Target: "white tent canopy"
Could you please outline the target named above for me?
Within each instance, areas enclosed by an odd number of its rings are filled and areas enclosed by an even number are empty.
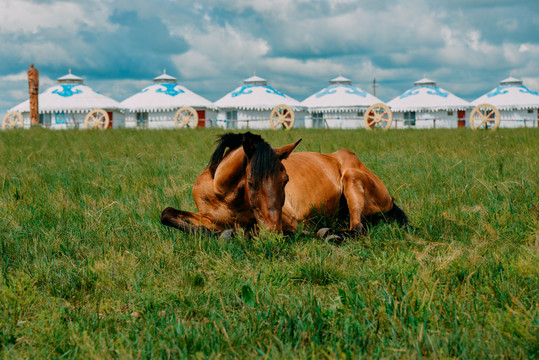
[[[351,80],[340,76],[329,81],[330,85],[309,97],[302,102],[302,105],[307,106],[310,111],[323,112],[355,112],[360,111],[376,103],[380,103],[382,101],[358,87],[353,86]]]
[[[85,113],[97,108],[121,111],[122,105],[118,102],[97,92],[91,88],[83,84],[83,79],[72,74],[70,70],[68,74],[57,79],[58,85],[48,88],[38,96],[39,109],[39,113],[55,113],[59,112],[72,113]],[[17,111],[23,113],[27,113],[30,111],[29,100],[26,100],[8,111]]]
[[[446,90],[436,86],[436,81],[424,78],[414,83],[414,87],[407,90],[404,93],[388,102],[387,105],[391,107],[392,111],[443,111],[466,110],[471,108],[471,104],[467,101],[453,94]]]
[[[485,103],[490,104],[501,110],[523,110],[539,108],[539,93],[531,90],[524,86],[522,81],[513,77],[510,77],[501,81],[499,86],[493,89],[489,92],[471,102],[474,106]]]
[[[164,70],[163,74],[153,79],[154,84],[148,86],[132,96],[126,99],[121,103],[123,107],[131,111],[147,112],[160,111],[168,111],[177,109],[187,105],[195,108],[216,109],[213,103],[183,86],[178,84],[176,78],[169,75]]]
[[[275,106],[283,104],[290,106],[294,111],[305,110],[305,106],[293,98],[267,85],[267,80],[255,75],[245,80],[243,85],[233,90],[214,103],[220,108],[224,109],[255,110],[260,111],[273,109]]]

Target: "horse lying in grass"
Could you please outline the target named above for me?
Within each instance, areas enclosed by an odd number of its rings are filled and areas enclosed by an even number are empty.
[[[394,202],[383,183],[350,151],[342,150],[329,154],[310,152],[293,152],[300,141],[274,149],[258,135],[248,132],[243,134],[228,133],[221,136],[207,168],[199,175],[193,187],[193,196],[199,213],[183,211],[168,207],[162,212],[161,223],[188,232],[218,233],[225,231],[230,236],[230,229],[263,227],[275,232],[296,232],[300,223],[309,221],[317,214],[323,213],[328,215],[350,218],[349,232],[341,232],[336,236],[343,238],[355,232],[364,233],[362,219],[378,215],[387,220],[393,220],[403,227],[408,223],[406,215]],[[326,229],[318,233],[325,236],[333,234]]]

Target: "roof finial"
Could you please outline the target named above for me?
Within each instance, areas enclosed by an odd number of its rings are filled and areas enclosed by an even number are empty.
[[[256,76],[256,69],[254,72],[254,76]]]
[[[72,74],[71,68],[69,68],[68,73],[71,74]]]
[[[166,68],[163,69],[163,74],[166,74]]]

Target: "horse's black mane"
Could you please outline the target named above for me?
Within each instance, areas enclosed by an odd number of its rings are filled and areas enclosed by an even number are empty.
[[[221,162],[225,155],[226,150],[232,151],[238,148],[242,145],[243,134],[227,133],[220,136],[216,142],[217,146],[215,150],[210,159],[208,167],[211,173],[212,177],[214,177],[217,168]]]
[[[277,171],[278,167],[279,159],[273,148],[258,135],[247,132],[243,134],[233,133],[227,133],[220,136],[217,141],[217,146],[210,159],[208,167],[213,177],[217,168],[227,153],[236,149],[244,145],[253,150],[250,160],[252,179],[256,185],[262,180]],[[249,161],[246,155],[243,160],[243,168],[245,169]]]
[[[256,145],[255,151],[250,161],[251,175],[251,179],[253,183],[252,187],[257,188],[261,181],[270,176],[274,174],[278,171],[279,158],[273,149],[269,144],[265,142],[261,142]],[[244,164],[247,165],[247,156],[244,159]]]

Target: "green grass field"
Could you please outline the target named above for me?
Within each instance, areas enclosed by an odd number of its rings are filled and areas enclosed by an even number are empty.
[[[351,149],[381,179],[415,226],[410,232],[384,223],[370,229],[369,234],[335,246],[305,235],[289,238],[267,233],[253,238],[238,236],[226,242],[210,237],[187,235],[159,224],[160,211],[168,206],[194,211],[191,186],[208,161],[219,130],[173,131],[57,131],[33,130],[0,132],[0,358],[249,358],[539,358],[539,131],[535,129],[502,130],[497,132],[474,132],[465,129],[371,132],[359,131],[298,130],[259,133],[275,147],[303,138],[298,150],[328,152],[343,148]],[[320,219],[319,226],[331,219]]]

